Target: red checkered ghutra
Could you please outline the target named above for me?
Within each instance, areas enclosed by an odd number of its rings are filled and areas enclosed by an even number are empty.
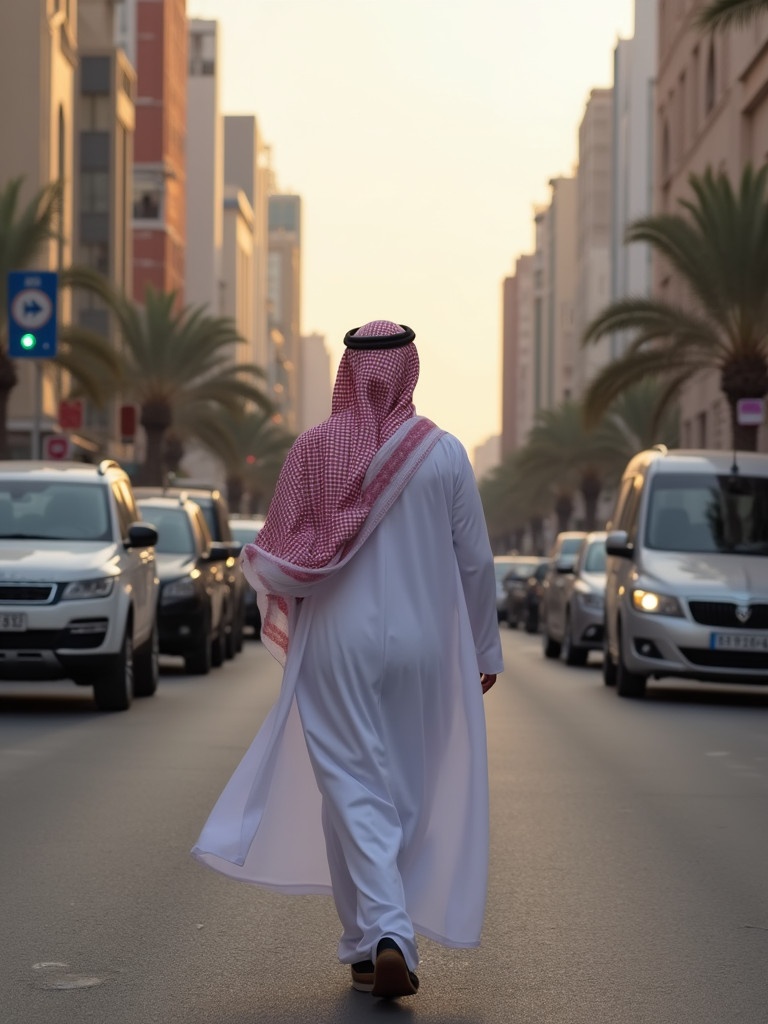
[[[285,460],[265,523],[255,544],[246,546],[242,563],[245,574],[260,595],[259,605],[265,604],[261,638],[276,645],[284,657],[287,646],[288,597],[302,596],[302,589],[326,577],[330,568],[339,566],[372,528],[368,518],[375,505],[378,523],[442,433],[428,420],[416,416],[412,397],[420,373],[416,346],[410,343],[389,349],[347,349],[342,357],[335,382],[330,418],[298,437]],[[388,321],[373,321],[354,333],[361,337],[385,337],[403,332],[402,326]],[[397,442],[386,445],[399,430]]]

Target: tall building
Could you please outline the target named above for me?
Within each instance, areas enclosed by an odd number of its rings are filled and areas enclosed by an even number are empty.
[[[0,83],[4,99],[0,107],[0,188],[19,176],[23,181],[21,202],[25,204],[43,187],[58,179],[63,185],[63,199],[57,237],[48,244],[39,262],[40,269],[56,270],[71,263],[74,208],[74,152],[75,84],[77,61],[77,0],[25,0],[21,2],[0,4]],[[18,384],[11,393],[8,422],[12,454],[25,457],[31,453],[37,388],[37,373],[28,362],[17,360]],[[60,386],[59,373],[49,365],[41,367],[41,415],[38,421],[42,431],[56,428]],[[71,317],[69,297],[64,292],[59,301],[59,315],[64,321]]]
[[[533,424],[535,412],[534,296],[534,255],[523,255],[516,260],[514,275],[503,281],[502,306],[503,337],[502,350],[502,430],[500,442],[500,458],[504,459],[524,444]]]
[[[548,206],[535,213],[535,236],[533,306],[534,363],[533,367],[535,406],[536,411],[554,408],[566,399],[574,397],[576,380],[575,363],[579,356],[575,312],[578,282],[577,259],[577,183],[574,177],[558,177],[550,180],[551,200]]]
[[[578,286],[576,298],[576,331],[573,370],[573,397],[579,397],[596,373],[611,360],[611,340],[607,338],[578,351],[585,328],[609,303],[611,295],[611,271],[613,148],[613,89],[592,89],[579,130],[579,145],[577,181],[577,240]]]
[[[126,51],[137,72],[136,121],[133,188],[133,296],[141,302],[147,286],[164,291],[177,291],[181,301],[184,297],[186,233],[186,179],[187,51],[186,0],[117,0],[117,41]]]
[[[287,429],[294,432],[298,431],[301,405],[300,386],[301,249],[301,197],[296,195],[276,194],[269,197],[269,230],[268,285],[270,340],[273,351],[269,352],[266,366],[271,394],[279,409]]]
[[[221,303],[219,312],[233,320],[238,333],[245,339],[246,343],[237,347],[233,357],[240,363],[255,363],[255,356],[252,334],[254,315],[253,307],[254,220],[253,211],[244,192],[232,185],[225,188],[223,203],[223,242],[221,272]]]
[[[248,115],[228,116],[224,117],[224,176],[226,185],[242,192],[251,210],[253,228],[252,251],[253,284],[252,293],[253,324],[247,336],[252,340],[252,361],[266,370],[269,356],[269,328],[267,272],[269,239],[268,232],[268,202],[272,184],[269,147],[264,143],[256,117]]]
[[[132,195],[135,72],[124,51],[115,46],[114,4],[110,0],[78,0],[79,58],[76,111],[74,260],[79,265],[93,269],[107,277],[117,293],[130,294],[132,286]],[[84,402],[83,430],[101,449],[123,458],[129,454],[118,440],[115,405],[102,410]],[[74,320],[118,345],[116,326],[105,306],[94,296],[81,291],[75,297]]]
[[[220,84],[219,27],[216,21],[192,19],[188,22],[188,106],[191,113],[187,125],[185,301],[193,305],[206,305],[211,315],[222,313],[222,260],[224,201],[224,143],[223,120],[220,109]]]
[[[299,429],[303,431],[322,422],[330,415],[332,394],[332,377],[331,360],[324,335],[313,333],[301,337],[301,348],[300,371],[301,376],[300,393],[302,397],[299,424]]]
[[[624,240],[628,226],[635,221],[650,214],[653,207],[653,177],[654,87],[657,69],[658,34],[657,29],[658,0],[635,0],[633,38],[619,41],[614,53],[613,180],[613,204],[611,254],[611,301],[631,296],[649,296],[651,288],[651,254],[647,245],[626,245]],[[625,347],[626,339],[617,335],[611,338],[611,354],[615,359]]]
[[[655,97],[654,204],[656,211],[679,211],[678,201],[690,197],[689,174],[702,172],[708,167],[726,172],[734,184],[738,184],[743,168],[749,163],[758,168],[768,160],[768,15],[744,29],[705,34],[695,26],[694,15],[702,0],[692,6],[687,0],[668,0],[659,7],[659,66]],[[731,441],[730,412],[716,370],[698,373],[682,393],[681,410],[682,441],[685,446],[727,448]],[[653,260],[653,293],[670,301],[685,303],[688,299],[683,284],[668,266]],[[768,428],[764,424],[759,441],[760,450],[768,451]]]

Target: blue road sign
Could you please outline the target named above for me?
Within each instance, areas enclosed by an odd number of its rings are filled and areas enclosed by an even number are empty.
[[[8,355],[13,358],[52,358],[57,354],[57,274],[53,272],[23,271],[8,272]]]

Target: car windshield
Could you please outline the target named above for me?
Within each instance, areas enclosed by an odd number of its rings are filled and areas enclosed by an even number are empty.
[[[241,523],[231,522],[230,526],[235,542],[242,545],[253,542],[258,535],[260,528],[254,524],[244,525]]]
[[[106,487],[96,484],[55,481],[12,480],[0,478],[0,539],[102,541],[111,539],[110,518]]]
[[[738,553],[768,557],[768,478],[733,475],[698,474],[660,474],[653,482],[650,494],[645,543],[649,548],[664,551],[708,553]]]
[[[540,563],[534,561],[529,562],[522,562],[513,564],[507,567],[507,574],[519,579],[526,579],[535,573]]]
[[[211,534],[211,537],[215,540],[220,540],[218,525],[214,507],[213,501],[200,496],[196,496],[192,499],[198,504],[202,512]]]
[[[158,539],[155,549],[158,554],[192,554],[195,549],[193,534],[187,513],[182,509],[157,507],[140,502],[139,506],[147,521],[157,529]]]
[[[590,542],[587,549],[584,560],[583,571],[589,573],[604,573],[606,570],[606,548],[604,540]]]

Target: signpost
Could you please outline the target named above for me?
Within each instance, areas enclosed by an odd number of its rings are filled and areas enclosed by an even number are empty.
[[[31,441],[31,452],[33,460],[40,456],[40,429],[42,398],[42,367],[41,360],[55,357],[57,349],[57,304],[58,276],[55,272],[43,271],[10,271],[7,278],[8,314],[8,355],[15,359],[33,359],[35,363],[35,405]]]
[[[37,272],[13,271],[8,273],[8,304],[9,324],[8,353],[11,358],[29,358],[42,359],[55,357],[57,348],[56,326],[57,287],[58,275],[54,272]]]
[[[760,398],[742,398],[737,401],[737,421],[740,426],[759,426],[763,424],[765,415],[764,399]]]
[[[61,435],[52,434],[45,437],[43,447],[43,458],[47,460],[64,460],[68,458],[70,453],[70,442],[68,437]]]

